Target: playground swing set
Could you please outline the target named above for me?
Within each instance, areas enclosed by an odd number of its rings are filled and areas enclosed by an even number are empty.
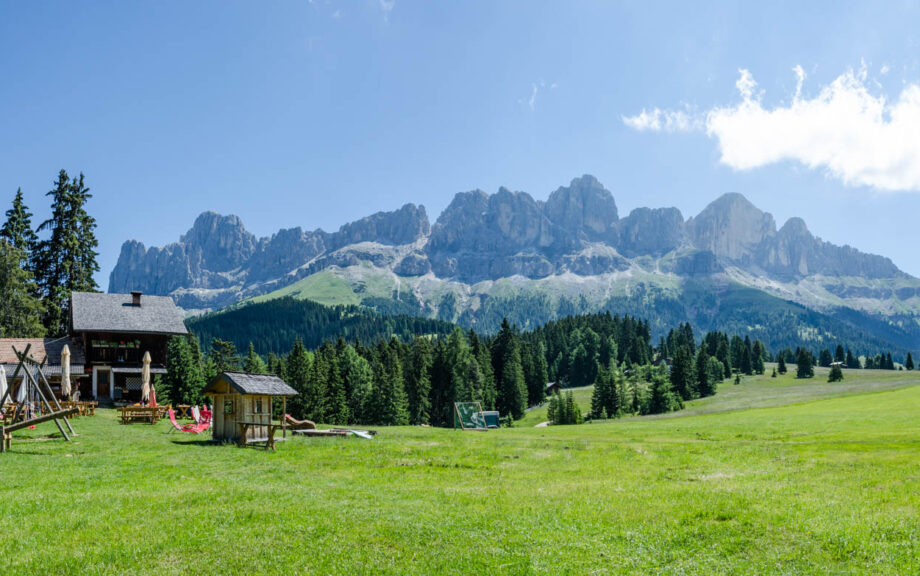
[[[40,362],[29,355],[32,344],[28,344],[23,352],[12,348],[19,362],[9,382],[15,382],[21,373],[23,377],[14,402],[12,396],[12,386],[7,386],[0,400],[0,413],[4,417],[0,421],[0,454],[10,448],[12,432],[33,426],[48,421],[54,421],[64,440],[69,442],[72,436],[76,435],[67,417],[78,412],[77,408],[64,409],[57,400],[43,371],[47,361],[47,357]],[[12,403],[12,408],[3,409]]]

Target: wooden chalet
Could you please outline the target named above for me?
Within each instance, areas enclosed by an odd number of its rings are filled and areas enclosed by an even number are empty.
[[[82,350],[83,372],[88,381],[81,389],[83,399],[94,399],[103,403],[131,403],[141,400],[141,383],[142,360],[145,352],[149,352],[152,360],[151,371],[153,375],[166,373],[167,342],[170,336],[187,334],[183,311],[168,297],[143,295],[139,290],[128,294],[111,294],[76,292],[72,294],[70,309],[72,354],[75,346]]]

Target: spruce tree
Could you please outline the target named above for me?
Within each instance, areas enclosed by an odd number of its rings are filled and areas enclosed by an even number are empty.
[[[23,258],[22,252],[10,244],[4,239],[0,239],[0,337],[41,337],[46,333],[42,321],[43,309],[42,302],[34,295],[35,286],[31,279],[30,273],[21,266]]]
[[[753,345],[752,354],[752,365],[753,371],[757,374],[763,374],[765,369],[764,364],[765,349],[762,342],[760,340],[756,340]]]
[[[834,360],[837,362],[845,363],[846,359],[844,348],[841,344],[838,344],[835,349]]]
[[[689,347],[685,345],[682,345],[677,348],[677,352],[672,365],[670,375],[670,381],[675,392],[680,396],[682,400],[689,400],[697,396],[696,381],[696,375],[694,370],[693,361]]]
[[[90,292],[97,291],[98,287],[93,276],[100,269],[96,260],[98,243],[95,237],[96,221],[86,210],[86,203],[92,196],[86,186],[83,174],[71,180],[65,171],[61,170],[52,190],[46,194],[52,197],[52,216],[38,227],[38,231],[47,231],[48,236],[38,242],[31,256],[31,268],[34,272],[38,290],[45,303],[44,324],[50,336],[64,336],[68,329],[69,305],[70,294],[75,291]]]
[[[252,374],[264,374],[268,373],[268,367],[264,360],[256,353],[252,342],[250,341],[246,357],[243,359],[242,368],[245,373]]]
[[[800,348],[797,357],[797,370],[796,372],[797,378],[810,378],[814,376],[812,354],[804,348]]]
[[[825,349],[820,350],[818,360],[818,365],[822,367],[830,367],[832,361],[832,356],[830,352],[827,348],[823,348]]]
[[[406,356],[403,368],[404,380],[407,397],[410,424],[415,425],[429,424],[431,404],[429,395],[431,391],[430,372],[432,361],[431,347],[425,338],[415,337],[410,352]]]
[[[496,405],[501,414],[510,414],[514,420],[522,417],[526,408],[527,400],[527,391],[522,368],[518,338],[505,318],[500,330],[495,339],[492,349],[492,365],[497,381],[498,394]]]
[[[288,402],[289,409],[295,418],[302,419],[306,413],[306,396],[312,368],[312,361],[301,340],[297,339],[285,362],[285,381],[299,393]]]
[[[682,405],[679,394],[672,388],[671,382],[668,378],[666,370],[661,370],[662,367],[656,368],[652,373],[652,378],[648,402],[644,412],[648,414],[657,414],[669,412],[680,409]]]
[[[830,370],[828,378],[828,382],[838,382],[844,379],[843,373],[839,365],[835,364]]]
[[[777,370],[779,374],[785,374],[787,371],[785,360],[785,354],[779,354],[777,364]]]
[[[400,363],[390,347],[384,345],[378,348],[379,355],[374,368],[374,387],[373,394],[375,409],[376,422],[383,425],[409,425],[408,403],[403,383]]]
[[[699,396],[703,397],[712,396],[715,392],[715,384],[710,369],[710,359],[705,346],[700,346],[698,352],[695,363],[696,373],[696,384]]]
[[[914,363],[911,352],[908,352],[906,358],[905,363],[905,367],[908,371],[913,370],[915,366]]]
[[[32,227],[32,214],[24,202],[22,191],[18,189],[11,208],[5,212],[6,219],[0,231],[0,238],[5,240],[20,252],[20,267],[26,270],[30,270],[30,256],[37,244],[38,239]]]

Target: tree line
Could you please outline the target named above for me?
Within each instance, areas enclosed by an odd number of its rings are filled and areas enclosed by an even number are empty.
[[[99,291],[93,275],[99,271],[95,219],[86,211],[86,204],[92,196],[82,173],[76,177],[70,177],[65,170],[61,170],[52,188],[46,195],[51,198],[51,216],[34,227],[33,216],[25,202],[21,189],[17,190],[10,209],[5,212],[5,220],[0,230],[0,307],[0,337],[56,337],[68,334],[70,294],[75,291]]]

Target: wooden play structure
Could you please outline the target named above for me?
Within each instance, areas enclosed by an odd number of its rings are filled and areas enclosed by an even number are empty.
[[[40,362],[29,355],[31,345],[27,345],[23,353],[13,348],[19,363],[10,380],[13,384],[23,375],[13,402],[13,386],[8,386],[0,399],[0,405],[3,409],[3,419],[0,425],[0,453],[10,448],[12,432],[48,421],[54,421],[65,441],[70,441],[70,435],[76,435],[67,418],[79,412],[78,408],[63,408],[53,393],[43,370],[47,357]]]
[[[286,437],[287,427],[283,418],[280,423],[272,423],[272,400],[278,397],[282,398],[282,415],[286,409],[286,397],[298,395],[296,391],[277,376],[239,373],[235,372],[223,372],[212,380],[205,389],[204,394],[213,400],[211,434],[215,441],[229,441],[236,442],[244,446],[254,443],[265,443],[265,448],[274,450],[275,433],[281,428],[282,437]]]

